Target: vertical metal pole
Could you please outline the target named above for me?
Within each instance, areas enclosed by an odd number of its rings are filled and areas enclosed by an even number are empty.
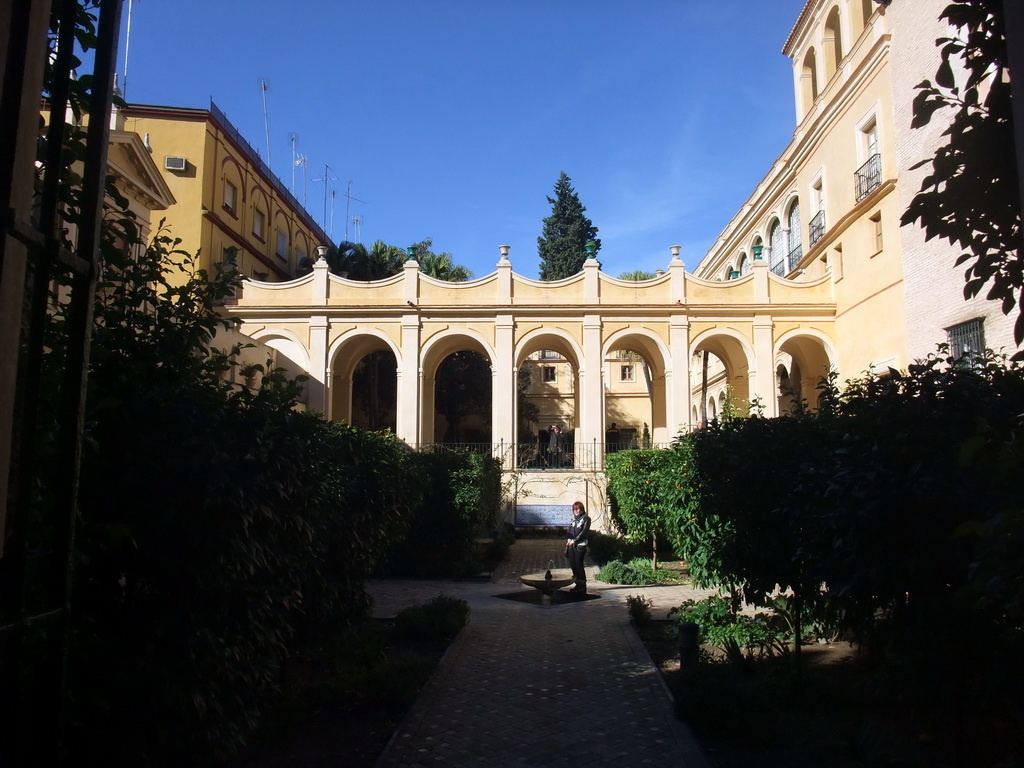
[[[56,461],[58,475],[62,480],[55,495],[58,520],[65,528],[58,544],[64,548],[58,561],[65,563],[63,636],[60,687],[60,729],[57,742],[58,764],[64,761],[64,729],[67,719],[67,688],[74,540],[77,512],[83,421],[95,292],[99,263],[99,252],[107,163],[110,119],[122,5],[122,0],[101,0],[88,126],[78,256],[88,264],[84,274],[76,274],[73,281],[68,318],[68,349],[59,408],[61,430]]]

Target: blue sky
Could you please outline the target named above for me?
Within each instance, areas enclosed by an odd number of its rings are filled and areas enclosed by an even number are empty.
[[[346,235],[346,191],[351,183],[349,214],[362,217],[360,239],[404,246],[427,237],[479,277],[494,271],[500,244],[509,244],[514,271],[534,279],[538,273],[537,240],[559,172],[566,171],[604,242],[598,258],[608,274],[665,268],[671,244],[681,244],[687,268],[692,270],[789,141],[795,126],[791,62],[780,52],[805,0],[319,0],[227,2],[214,0],[134,0],[125,94],[130,102],[206,108],[212,98],[288,186],[292,186],[292,133],[299,153],[308,159],[304,192],[301,166],[295,168],[295,194],[338,242]],[[268,147],[260,80],[267,82]],[[324,196],[324,167],[329,165],[333,198]],[[117,71],[124,71],[125,35]]]

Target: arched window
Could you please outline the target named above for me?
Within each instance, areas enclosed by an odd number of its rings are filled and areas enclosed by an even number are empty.
[[[810,48],[805,55],[801,74],[803,103],[805,113],[810,110],[819,92],[817,74],[817,70],[816,53],[814,48]]]
[[[769,229],[769,238],[770,258],[769,265],[772,271],[776,274],[782,276],[786,275],[786,263],[787,255],[784,242],[782,228],[778,219],[775,219]]]
[[[824,48],[826,72],[826,79],[830,79],[838,69],[844,54],[840,23],[839,7],[833,7],[826,18],[824,29]]]
[[[750,269],[750,263],[746,254],[741,252],[738,262],[737,270],[741,276],[749,273]]]
[[[797,198],[792,204],[790,208],[788,217],[789,235],[789,241],[788,268],[791,271],[796,268],[802,256],[802,238],[799,201]]]
[[[860,7],[861,5],[861,13],[862,17],[861,20],[862,28],[866,27],[874,11],[874,0],[861,0]]]

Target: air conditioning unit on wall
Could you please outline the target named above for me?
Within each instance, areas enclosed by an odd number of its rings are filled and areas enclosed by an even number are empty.
[[[165,156],[165,169],[173,171],[186,171],[188,160],[184,157],[170,156]]]

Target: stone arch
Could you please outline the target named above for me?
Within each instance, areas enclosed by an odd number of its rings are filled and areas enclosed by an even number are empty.
[[[825,334],[812,328],[803,328],[790,331],[780,337],[775,344],[774,357],[775,361],[788,360],[788,371],[790,378],[790,385],[796,397],[806,400],[812,410],[817,408],[817,401],[819,394],[817,387],[822,376],[826,376],[836,363],[836,353],[832,340]]]
[[[291,375],[304,374],[310,369],[310,358],[308,350],[305,345],[296,334],[288,330],[282,329],[264,329],[248,334],[250,338],[257,340],[276,350],[288,361],[289,365],[282,365]]]
[[[576,430],[581,426],[580,377],[585,358],[581,347],[575,338],[558,328],[538,328],[524,335],[517,341],[514,352],[514,369],[517,373],[525,365],[530,365],[530,355],[542,350],[552,350],[567,361],[571,374],[570,378],[548,387],[541,381],[533,381],[527,399],[538,407],[538,420],[533,426],[538,435],[557,421],[565,432],[564,440],[575,442]],[[530,459],[527,453],[534,449],[524,444],[520,449],[519,462],[529,463]],[[520,417],[518,396],[514,405],[514,423],[518,426]],[[601,367],[596,360],[594,364],[595,375],[600,375]],[[537,449],[543,451],[544,444]]]
[[[638,327],[621,330],[612,334],[605,340],[602,352],[602,359],[608,359],[614,351],[622,349],[632,350],[640,355],[646,363],[644,376],[649,402],[649,419],[644,419],[636,426],[642,433],[642,422],[650,424],[651,440],[656,443],[668,443],[673,437],[667,390],[667,373],[671,354],[663,340],[645,329]],[[607,426],[610,420],[620,421],[610,415],[607,397],[602,411]],[[605,390],[607,393],[609,382],[606,382]]]
[[[749,340],[735,330],[726,328],[712,328],[698,334],[691,342],[688,359],[705,349],[716,356],[725,367],[726,381],[732,390],[734,398],[738,401],[749,401],[757,394],[752,377],[756,370],[754,350]],[[698,386],[699,382],[694,382],[694,386]],[[700,421],[699,416],[696,423]]]
[[[818,96],[819,92],[818,76],[817,71],[817,55],[815,49],[812,47],[807,50],[803,60],[801,72],[801,95],[805,114],[809,112]]]
[[[841,28],[839,6],[835,5],[830,10],[824,23],[823,48],[823,54],[825,69],[825,81],[830,81],[839,67],[844,55],[844,48]]]
[[[421,434],[426,442],[433,442],[435,438],[436,420],[435,414],[436,402],[436,378],[442,364],[453,353],[467,351],[480,354],[494,371],[496,356],[494,348],[479,332],[469,328],[458,328],[439,333],[428,340],[421,346],[419,370],[421,384],[420,391]],[[498,404],[493,397],[494,387],[492,379],[490,395],[491,399],[490,420],[492,425],[498,420],[497,408],[508,408],[507,404]]]
[[[331,344],[327,354],[328,366],[327,375],[330,385],[327,418],[332,421],[344,421],[354,424],[353,403],[353,379],[359,363],[370,354],[376,352],[389,352],[394,356],[396,368],[395,373],[396,381],[398,362],[401,358],[401,352],[397,346],[384,332],[377,329],[355,329],[342,335]]]

